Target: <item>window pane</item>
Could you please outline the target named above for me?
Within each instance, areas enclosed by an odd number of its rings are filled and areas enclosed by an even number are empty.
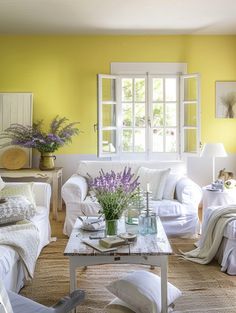
[[[116,153],[116,131],[114,130],[103,130],[102,133],[102,152],[105,153]]]
[[[132,86],[133,84],[132,79],[125,78],[123,79],[122,80],[122,101],[132,101],[133,95],[133,91],[131,90],[133,90]]]
[[[197,124],[197,105],[196,103],[186,104],[185,102],[184,107],[185,110],[184,115],[184,125],[187,126],[196,126]]]
[[[116,83],[115,79],[102,78],[102,101],[116,101],[116,96],[115,81]]]
[[[165,100],[168,101],[176,101],[176,78],[166,78],[165,81]]]
[[[145,79],[143,78],[138,78],[140,79],[135,79],[135,101],[145,101]]]
[[[133,133],[132,129],[123,129],[122,134],[122,151],[125,152],[132,152],[133,150]]]
[[[163,79],[161,78],[154,78],[153,81],[153,94],[152,98],[154,98],[151,100],[156,101],[163,101]]]
[[[135,106],[135,110],[134,114],[135,118],[135,126],[138,127],[145,127],[145,104],[143,103],[136,103]]]
[[[116,117],[115,106],[112,104],[103,104],[102,107],[102,122],[103,127],[110,126],[115,126],[116,124]]]
[[[164,107],[163,103],[153,103],[153,125],[154,127],[163,126],[164,124]]]
[[[122,123],[124,127],[128,127],[132,126],[133,113],[132,110],[132,103],[123,103],[122,106]]]
[[[137,152],[144,152],[145,150],[145,129],[136,129],[134,132],[134,151]]]
[[[164,151],[163,140],[163,129],[153,129],[152,139],[153,147],[153,152],[162,152]]]
[[[165,123],[166,121],[165,125],[168,126],[176,126],[177,119],[176,104],[177,103],[166,103],[166,116]]]
[[[195,153],[197,150],[197,144],[196,146],[197,138],[197,133],[196,129],[185,129],[184,134],[184,152],[193,153]]]
[[[176,128],[170,128],[165,130],[165,140],[166,142],[165,141],[166,152],[176,152]]]
[[[184,96],[184,100],[187,101],[197,100],[197,84],[198,82],[196,77],[191,77],[193,78],[185,78],[184,81],[184,92],[185,92]]]

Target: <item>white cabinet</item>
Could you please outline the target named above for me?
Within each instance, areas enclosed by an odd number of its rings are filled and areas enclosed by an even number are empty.
[[[16,123],[21,124],[25,126],[32,126],[33,100],[33,93],[0,93],[0,132],[8,128],[11,124]],[[27,162],[24,167],[27,168],[31,167],[32,157],[32,149],[24,149],[27,154]],[[5,150],[10,149],[7,147],[0,149],[0,168],[2,168],[1,160],[1,156]]]

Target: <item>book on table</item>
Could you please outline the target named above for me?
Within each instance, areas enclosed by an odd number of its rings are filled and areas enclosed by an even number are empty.
[[[113,247],[111,248],[106,248],[99,243],[99,240],[95,239],[97,240],[83,239],[82,242],[87,245],[93,248],[98,251],[103,253],[106,252],[114,251],[118,248]]]

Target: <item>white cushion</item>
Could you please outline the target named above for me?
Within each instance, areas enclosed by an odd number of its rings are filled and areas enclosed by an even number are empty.
[[[5,183],[2,179],[0,175],[0,177],[0,191],[5,187]]]
[[[110,292],[120,299],[125,302],[129,305],[131,309],[137,313],[146,313],[150,312],[155,313],[161,313],[161,281],[160,277],[152,273],[145,271],[136,271],[122,278],[112,282],[106,287]],[[168,306],[172,305],[176,299],[182,295],[181,291],[170,283],[168,283],[168,298],[167,300]]]
[[[95,160],[97,161],[80,161],[78,167],[77,174],[78,174],[87,178],[88,174],[94,178],[98,175],[99,171],[102,169],[106,172],[113,170],[117,172],[123,171],[124,167],[126,166],[131,168],[132,173],[137,174],[138,170],[140,166],[145,167],[152,169],[160,169],[171,168],[171,172],[176,174],[185,175],[187,171],[185,162],[179,160],[159,161],[139,161],[135,160],[113,161],[101,161]]]
[[[131,309],[131,306],[126,303],[118,298],[113,299],[108,305],[106,305],[104,309],[105,309],[105,313],[137,313]],[[174,312],[173,311],[173,309],[174,305],[168,307],[168,313]]]
[[[35,206],[31,203],[29,201],[26,197],[22,196],[14,196],[10,197],[6,197],[6,202],[2,203],[0,203],[0,224],[3,224],[16,222],[20,221],[24,219],[29,219],[35,215],[36,211]]]
[[[170,173],[167,178],[166,183],[164,188],[163,199],[172,200],[174,199],[174,196],[176,185],[181,176],[176,174],[172,174]]]
[[[123,301],[117,298],[113,299],[108,305],[106,305],[104,309],[105,309],[105,313],[134,313],[136,312],[132,310],[130,306]]]
[[[22,196],[26,197],[33,206],[36,207],[34,196],[32,189],[33,187],[33,183],[26,183],[22,184],[7,184],[0,192],[0,197],[7,197],[18,196]]]
[[[139,176],[140,185],[141,189],[146,190],[147,186],[147,184],[150,184],[150,189],[152,192],[152,198],[155,200],[161,200],[163,197],[164,189],[166,182],[168,176],[170,172],[170,168],[166,169],[160,169],[162,170],[156,169],[151,169],[144,167],[140,167],[138,171],[137,176]]]
[[[182,204],[176,200],[164,200],[164,199],[161,201],[150,201],[150,208],[160,217],[176,217],[185,216],[188,212],[187,207]]]

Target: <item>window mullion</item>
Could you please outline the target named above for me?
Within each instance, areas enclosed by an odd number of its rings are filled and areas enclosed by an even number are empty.
[[[135,78],[133,78],[132,81],[132,91],[133,95],[132,104],[132,150],[133,154],[135,152],[134,148],[135,144]]]
[[[151,154],[152,154],[152,127],[153,123],[152,110],[152,79],[149,74],[150,73],[147,73],[146,82],[147,82],[146,89],[147,90],[146,95],[147,93],[146,102],[146,144],[146,153],[147,159],[149,159]]]
[[[166,80],[164,77],[163,82],[163,152],[166,152],[166,90],[165,86],[166,82]]]

